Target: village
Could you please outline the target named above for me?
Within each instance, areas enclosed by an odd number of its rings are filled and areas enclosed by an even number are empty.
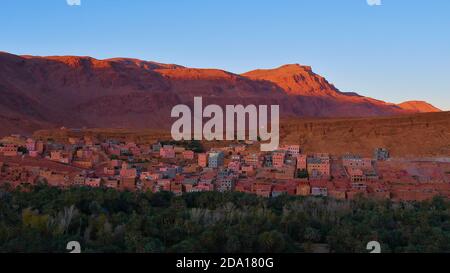
[[[8,185],[13,188],[24,187],[41,183],[63,188],[79,186],[112,188],[119,190],[160,192],[165,190],[179,196],[185,193],[212,191],[224,192],[233,191],[247,193],[269,198],[285,195],[332,197],[338,199],[354,199],[360,196],[398,201],[418,201],[425,200],[438,196],[450,197],[450,160],[408,160],[391,158],[388,149],[376,148],[371,157],[349,154],[338,157],[327,153],[304,153],[298,144],[282,144],[278,150],[271,152],[260,152],[256,141],[246,141],[234,142],[225,147],[211,148],[204,152],[199,145],[188,145],[162,141],[149,144],[140,144],[130,141],[120,141],[112,139],[100,140],[93,136],[70,137],[60,143],[52,140],[35,139],[18,135],[12,135],[0,141],[0,185]]]

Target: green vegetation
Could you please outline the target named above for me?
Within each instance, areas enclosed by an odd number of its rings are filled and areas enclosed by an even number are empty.
[[[28,152],[27,148],[23,146],[19,146],[18,148],[18,152],[22,153],[23,154],[27,154]]]
[[[363,199],[352,201],[338,201],[333,199],[309,198],[286,196],[270,199],[239,193],[222,193],[212,192],[187,194],[176,198],[169,192],[153,193],[141,193],[121,192],[110,189],[73,188],[66,190],[41,185],[26,191],[0,189],[0,252],[67,252],[65,248],[68,241],[76,240],[81,243],[83,252],[300,252],[314,250],[318,244],[326,244],[332,252],[366,252],[366,243],[375,239],[382,243],[382,252],[450,252],[450,202],[442,198],[436,198],[431,201],[418,203],[396,203]]]
[[[151,161],[148,159],[138,159],[140,160],[135,160],[130,163],[134,164],[143,164],[148,163]]]
[[[309,176],[308,171],[305,169],[301,169],[303,170],[297,170],[296,174],[296,178],[308,178]]]
[[[122,153],[121,151],[121,156],[129,157],[133,157],[133,153],[124,151]]]
[[[183,147],[188,150],[191,150],[197,153],[201,153],[205,151],[200,141],[196,140],[186,141],[187,140],[177,141],[172,140],[168,141],[160,141],[161,145],[172,145],[176,146]]]

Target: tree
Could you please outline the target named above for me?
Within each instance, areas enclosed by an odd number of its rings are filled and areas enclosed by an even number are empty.
[[[368,241],[377,240],[382,244],[382,252],[450,252],[449,222],[450,200],[439,197],[429,201],[419,202],[400,202],[370,200],[362,197],[352,201],[327,198],[320,199],[307,197],[285,196],[269,199],[247,194],[234,192],[224,193],[213,192],[193,193],[176,196],[169,192],[123,192],[112,189],[94,188],[78,188],[60,189],[43,184],[31,186],[24,191],[3,185],[0,189],[0,252],[65,252],[66,242],[74,240],[82,243],[84,252],[281,252],[315,251],[317,244],[333,252],[368,252],[365,248]]]
[[[308,178],[309,176],[308,171],[305,169],[300,169],[302,170],[297,170],[296,175],[297,178],[302,178],[300,179]]]
[[[27,148],[23,146],[19,146],[17,150],[18,152],[23,154],[27,154],[28,152]]]
[[[285,240],[283,236],[284,235],[275,230],[272,231],[264,232],[260,235],[258,239],[259,251],[263,252],[272,253],[277,253],[281,252],[286,249],[285,248]]]

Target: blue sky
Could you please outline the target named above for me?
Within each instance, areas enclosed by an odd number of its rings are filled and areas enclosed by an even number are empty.
[[[238,73],[258,68],[271,68],[287,63],[298,63],[312,66],[314,71],[324,76],[343,91],[354,91],[364,95],[396,103],[411,99],[426,100],[445,110],[450,110],[450,0],[382,0],[382,6],[369,6],[365,0],[81,0],[81,6],[69,6],[65,0],[2,0],[0,4],[0,50],[18,54],[47,55],[89,55],[97,58],[130,57],[195,67],[215,67]]]

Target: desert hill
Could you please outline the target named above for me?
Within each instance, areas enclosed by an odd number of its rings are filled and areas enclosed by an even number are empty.
[[[409,110],[421,113],[436,112],[441,112],[441,110],[428,103],[424,101],[407,101],[397,105],[403,109],[408,110]]]
[[[328,82],[321,76],[314,73],[310,67],[298,65],[287,65],[274,69],[253,71],[240,75],[216,69],[205,69],[189,68],[173,64],[164,64],[134,59],[120,58],[100,60],[89,57],[65,56],[38,57],[34,56],[20,56],[0,52],[0,124],[0,135],[15,133],[28,133],[40,129],[65,127],[72,128],[80,127],[97,128],[169,128],[171,123],[170,114],[172,107],[180,103],[193,105],[193,96],[202,96],[204,103],[229,104],[279,104],[282,117],[353,117],[384,116],[420,112],[416,109],[405,109],[399,106],[351,93],[342,92]]]
[[[450,112],[442,112],[438,113],[426,113],[384,117],[342,118],[290,118],[282,120],[280,130],[281,144],[300,144],[303,150],[310,153],[317,152],[326,152],[335,155],[343,155],[347,153],[353,153],[370,156],[375,148],[382,147],[389,149],[393,157],[450,157]],[[101,140],[111,138],[140,143],[152,143],[159,140],[171,140],[169,130],[131,129],[109,129],[101,128],[97,129],[71,130],[66,129],[40,130],[35,132],[34,136],[43,139],[51,138],[60,141],[65,141],[69,137],[80,137],[86,135],[95,137]],[[215,145],[224,146],[224,142],[202,142],[207,148]]]

